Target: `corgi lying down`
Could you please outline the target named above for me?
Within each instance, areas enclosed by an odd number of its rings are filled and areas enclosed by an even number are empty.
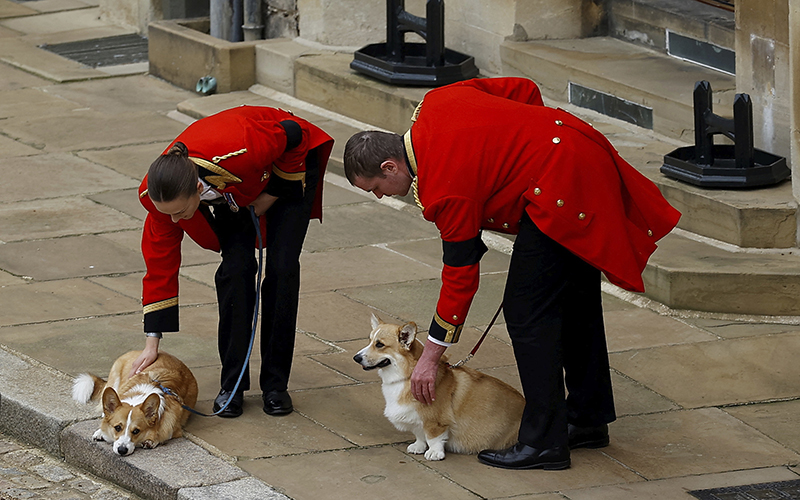
[[[122,457],[132,454],[136,447],[153,448],[170,439],[182,436],[182,428],[189,416],[189,412],[182,408],[182,403],[192,408],[196,403],[198,391],[196,379],[186,365],[173,356],[162,351],[155,362],[138,374],[128,379],[133,363],[142,351],[131,351],[118,358],[112,366],[107,381],[91,374],[80,374],[73,384],[73,399],[82,403],[101,399],[103,414],[100,427],[93,435],[93,439],[112,443],[113,451]]]
[[[386,324],[373,315],[369,345],[359,351],[353,358],[366,370],[377,369],[382,381],[382,390],[386,404],[384,414],[398,430],[413,432],[417,440],[406,448],[409,453],[422,454],[429,460],[442,460],[446,450],[457,453],[476,453],[485,449],[504,449],[517,442],[518,430],[525,402],[523,396],[514,388],[498,379],[464,366],[453,368],[447,365],[445,356],[441,358],[436,385],[436,400],[430,405],[421,404],[411,395],[410,378],[423,349],[423,345],[416,337],[417,329],[414,323],[401,325]]]

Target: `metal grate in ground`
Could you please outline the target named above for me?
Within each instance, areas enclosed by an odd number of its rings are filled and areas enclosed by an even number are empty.
[[[800,480],[782,481],[784,482],[765,483],[703,490],[689,491],[690,494],[700,500],[800,500]]]
[[[148,61],[148,43],[147,39],[137,34],[130,34],[103,38],[55,44],[44,44],[39,47],[64,57],[81,63],[91,67],[110,66],[143,62]]]

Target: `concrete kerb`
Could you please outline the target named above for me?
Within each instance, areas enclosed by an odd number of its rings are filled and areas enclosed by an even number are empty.
[[[71,399],[71,377],[28,357],[0,345],[0,378],[3,382],[0,392],[0,430],[10,436],[62,458],[68,463],[114,483],[144,498],[161,499],[259,499],[282,500],[288,498],[224,459],[210,453],[201,446],[185,438],[173,439],[153,450],[139,451],[128,457],[118,457],[107,443],[94,442],[91,437],[98,426],[99,413],[95,405],[81,405]]]

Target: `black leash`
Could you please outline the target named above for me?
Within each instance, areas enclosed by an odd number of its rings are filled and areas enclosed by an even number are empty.
[[[469,354],[462,360],[454,364],[448,366],[451,368],[456,368],[462,366],[472,359],[472,358],[477,351],[480,346],[497,319],[502,309],[503,304],[501,303],[489,324],[481,337],[475,346]]]
[[[244,364],[230,397],[219,410],[211,414],[206,414],[198,411],[184,404],[181,397],[168,388],[163,386],[158,380],[152,381],[166,394],[175,397],[181,404],[182,408],[194,414],[205,417],[210,417],[215,416],[224,411],[229,405],[236,393],[239,387],[244,374],[248,368],[254,342],[256,331],[260,301],[260,297],[263,257],[263,243],[259,219],[255,214],[255,208],[250,206],[250,215],[256,230],[258,251],[259,252],[258,263],[258,269],[256,283],[256,297],[253,318],[253,323],[249,345]]]

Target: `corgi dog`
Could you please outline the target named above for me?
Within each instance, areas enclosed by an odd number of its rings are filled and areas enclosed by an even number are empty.
[[[197,401],[198,389],[196,379],[187,366],[175,357],[162,351],[156,361],[139,373],[129,378],[133,363],[142,351],[131,351],[119,357],[112,366],[107,381],[91,374],[81,374],[75,380],[73,386],[73,399],[82,403],[100,400],[103,414],[99,429],[93,434],[93,440],[110,442],[115,453],[121,456],[127,456],[133,453],[136,447],[153,448],[171,439],[182,436],[182,428],[189,416],[189,412],[182,408],[182,403],[192,408]]]
[[[412,396],[410,378],[423,349],[423,344],[416,338],[417,328],[413,321],[402,326],[384,323],[372,314],[372,329],[369,343],[352,358],[366,370],[376,369],[382,381],[382,390],[385,400],[384,414],[398,430],[413,432],[417,440],[408,446],[407,451],[413,454],[423,454],[427,460],[441,460],[445,458],[445,449],[450,452],[472,454],[487,449],[504,449],[516,443],[525,400],[517,390],[500,380],[467,367],[450,367],[444,355],[440,361],[436,383],[436,400],[430,405],[421,404]]]

